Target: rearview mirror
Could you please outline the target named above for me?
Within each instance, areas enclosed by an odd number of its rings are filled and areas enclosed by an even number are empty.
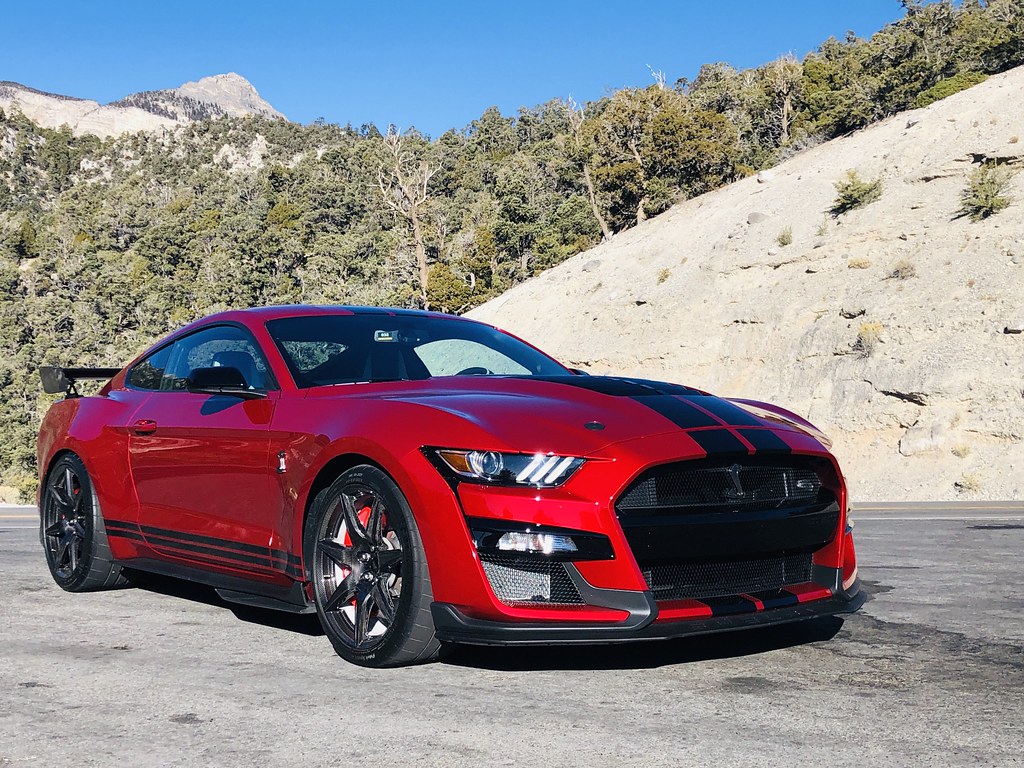
[[[265,398],[267,393],[250,389],[239,369],[231,366],[215,366],[194,369],[187,379],[187,391],[196,393],[234,396],[247,399]]]

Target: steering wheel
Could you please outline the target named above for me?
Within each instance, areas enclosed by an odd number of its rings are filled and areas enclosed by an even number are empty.
[[[459,371],[455,375],[459,376],[466,375],[488,375],[494,373],[485,367],[477,366],[469,367]]]

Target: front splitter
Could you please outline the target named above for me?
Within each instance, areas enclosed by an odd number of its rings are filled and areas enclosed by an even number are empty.
[[[433,602],[431,610],[438,639],[444,642],[479,645],[540,645],[601,644],[650,640],[664,640],[682,637],[758,628],[856,612],[864,603],[866,598],[857,579],[850,589],[825,599],[749,613],[660,622],[656,621],[656,608],[641,626],[629,619],[612,624],[546,623],[499,622],[469,617],[452,604]],[[654,604],[649,592],[636,592],[638,600]]]

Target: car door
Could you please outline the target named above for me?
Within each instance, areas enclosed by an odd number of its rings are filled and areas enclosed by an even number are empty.
[[[269,428],[279,393],[263,354],[249,332],[238,326],[218,325],[205,328],[174,341],[167,354],[159,385],[135,415],[129,438],[129,458],[138,500],[138,525],[148,545],[165,556],[214,568],[270,574],[288,572],[288,557],[277,548],[281,513],[280,485],[274,478],[275,463],[270,458]],[[220,365],[239,368],[251,388],[266,397],[243,398],[236,396],[187,392],[187,381],[192,370]]]

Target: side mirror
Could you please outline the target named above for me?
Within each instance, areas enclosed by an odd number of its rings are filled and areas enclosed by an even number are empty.
[[[568,369],[575,375],[584,376],[589,376],[590,374],[585,371],[581,369],[575,368]]]
[[[266,398],[266,392],[250,389],[239,369],[231,366],[216,366],[195,369],[191,372],[187,380],[187,391],[195,393],[233,396],[245,399]]]

